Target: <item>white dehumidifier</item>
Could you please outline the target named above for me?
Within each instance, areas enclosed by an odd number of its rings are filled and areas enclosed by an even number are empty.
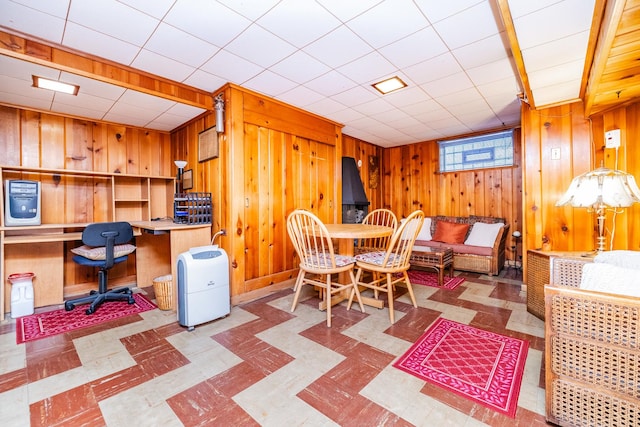
[[[178,304],[177,317],[180,325],[188,327],[189,332],[197,325],[223,317],[230,313],[229,268],[227,253],[216,245],[207,246],[195,247],[179,255],[177,263],[178,289]]]

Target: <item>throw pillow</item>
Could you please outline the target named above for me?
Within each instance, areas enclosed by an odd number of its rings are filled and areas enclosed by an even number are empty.
[[[467,238],[464,243],[467,245],[487,247],[493,247],[497,236],[504,224],[502,223],[487,224],[489,223],[476,222],[472,227],[468,237]]]
[[[429,218],[425,217],[423,223],[422,227],[417,237],[417,240],[428,241],[432,240],[431,227],[431,218]]]
[[[580,286],[581,289],[639,297],[640,297],[640,279],[637,273],[637,270],[620,267],[614,265],[594,262],[595,263],[588,263],[583,266]]]
[[[103,247],[92,247],[84,245],[77,248],[71,249],[71,252],[89,259],[94,260],[106,260],[106,249]],[[129,244],[123,244],[119,245],[114,245],[114,259],[132,253],[137,248],[133,245]]]
[[[438,221],[436,225],[436,230],[432,240],[451,244],[463,244],[469,227],[469,224],[461,224],[445,221]]]

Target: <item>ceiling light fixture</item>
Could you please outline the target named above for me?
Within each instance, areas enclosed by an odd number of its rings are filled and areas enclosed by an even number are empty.
[[[399,77],[395,76],[380,82],[371,85],[382,94],[386,94],[403,88],[408,85],[399,78]]]
[[[33,87],[41,88],[51,90],[68,94],[76,96],[79,90],[79,86],[45,78],[33,75],[32,74],[33,83]]]

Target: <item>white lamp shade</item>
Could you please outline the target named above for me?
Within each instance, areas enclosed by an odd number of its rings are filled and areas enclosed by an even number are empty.
[[[633,176],[621,171],[604,168],[599,168],[574,178],[571,183],[568,190],[556,204],[556,206],[570,205],[574,207],[590,207],[601,203],[610,207],[628,207],[636,202],[640,202],[640,190],[637,185]]]
[[[177,168],[182,169],[187,165],[187,161],[179,160],[175,160],[174,163],[177,167]]]

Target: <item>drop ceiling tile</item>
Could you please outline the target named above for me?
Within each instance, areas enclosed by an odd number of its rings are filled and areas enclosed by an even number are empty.
[[[507,2],[513,19],[518,18],[524,15],[532,13],[548,7],[558,2],[558,0],[538,0],[534,1],[528,0],[508,0]]]
[[[71,22],[67,22],[63,42],[65,46],[126,65],[130,65],[141,48],[134,45],[117,39]]]
[[[509,95],[508,96],[514,98],[518,95],[517,94],[522,92],[519,83],[513,75],[512,76],[481,85],[476,86],[479,92],[485,97]]]
[[[577,100],[579,96],[580,86],[580,81],[574,82],[568,82],[545,87],[541,88],[533,89],[532,92],[535,103],[537,107],[555,103],[559,100],[569,100],[573,99]]]
[[[415,104],[421,102],[426,102],[431,99],[424,90],[419,87],[414,86],[410,86],[401,90],[387,94],[383,97],[388,103],[396,107],[400,108]]]
[[[98,98],[98,102],[90,102],[89,99],[94,97],[87,96],[82,101],[75,100],[70,103],[68,99],[63,99],[56,94],[52,107],[56,112],[95,120],[102,120],[104,116],[113,103],[103,99]]]
[[[248,19],[233,10],[233,6],[227,7],[215,1],[189,0],[182,0],[175,3],[165,18],[165,22],[217,46],[224,46],[243,32],[251,23]],[[255,6],[257,11],[261,9],[261,5],[255,5],[255,1],[234,2],[240,9],[245,5]]]
[[[133,67],[160,76],[164,77],[177,82],[182,82],[195,71],[194,67],[184,64],[169,58],[147,50],[143,49],[137,56],[131,65]]]
[[[157,26],[160,21],[129,6],[113,0],[93,0],[89,1],[73,1],[69,10],[68,20],[113,38],[139,47],[144,44]]]
[[[60,75],[60,71],[56,70],[33,63],[6,56],[0,55],[0,75],[14,78],[26,81],[30,86],[32,83],[32,75],[34,75],[54,79],[58,79]]]
[[[488,0],[466,0],[444,1],[422,0],[416,0],[415,2],[424,14],[429,17],[429,20],[433,23],[438,22],[446,18],[464,11],[480,3],[486,3]]]
[[[268,67],[280,61],[293,53],[296,49],[294,46],[258,26],[251,26],[225,47],[228,51],[242,58],[249,60],[254,63],[264,67]]]
[[[355,106],[356,105],[367,102],[372,101],[379,98],[379,93],[373,91],[373,89],[369,90],[368,88],[361,86],[355,86],[350,89],[331,96],[332,99],[345,105]]]
[[[433,24],[435,29],[450,49],[455,49],[494,35],[499,33],[501,29],[498,24],[488,1],[485,1],[478,4],[436,23]]]
[[[323,98],[318,101],[307,105],[308,110],[314,113],[328,118],[333,120],[333,114],[344,109],[346,106],[329,98]]]
[[[371,116],[377,114],[394,110],[393,106],[388,103],[382,99],[377,99],[372,101],[371,101],[354,106],[353,109],[363,114]]]
[[[481,97],[475,88],[471,88],[448,96],[437,98],[437,101],[445,108],[456,111],[456,115],[479,111],[491,111],[485,99]]]
[[[21,5],[14,2],[3,0],[1,6],[0,21],[0,25],[20,31],[46,40],[50,40],[56,43],[61,43],[65,25],[65,20],[66,10],[64,7],[64,2],[59,1],[45,2],[39,2],[36,4]],[[60,12],[64,9],[64,13]]]
[[[119,100],[118,105],[123,105],[138,106],[142,107],[151,114],[154,115],[160,112],[166,111],[177,103],[174,101],[149,95],[145,93],[139,92],[132,90],[126,90]]]
[[[462,71],[462,69],[451,53],[447,52],[447,53],[412,66],[408,67],[403,70],[414,82],[421,85],[425,83],[437,80]]]
[[[494,35],[458,48],[452,51],[453,55],[463,68],[467,69],[476,67],[500,60],[508,57],[507,51],[504,45],[501,34]]]
[[[348,22],[347,26],[364,39],[375,48],[379,48],[399,40],[430,25],[430,24],[420,12],[412,0],[395,0],[382,2]],[[379,30],[384,27],[384,31]]]
[[[440,79],[428,82],[421,85],[424,90],[432,97],[435,98],[453,93],[456,93],[462,90],[473,87],[473,84],[467,75],[463,71],[449,75]]]
[[[279,95],[278,99],[289,104],[304,107],[308,105],[319,101],[325,97],[303,86],[297,86],[292,89]]]
[[[490,63],[473,68],[468,69],[467,73],[469,77],[475,85],[481,85],[513,76],[513,66],[511,62],[507,57]]]
[[[205,112],[205,109],[183,104],[179,103],[175,103],[175,104],[166,110],[165,114],[183,118],[181,124],[188,120],[185,119],[190,119],[199,115]]]
[[[418,31],[393,43],[378,49],[380,53],[398,68],[407,67],[432,58],[447,52],[447,48],[435,31],[433,27],[429,26]]]
[[[238,84],[242,84],[251,78],[259,74],[263,68],[225,50],[221,50],[217,54],[201,67],[202,70],[208,72],[228,81]]]
[[[564,0],[550,6],[518,18],[514,19],[514,23],[519,44],[521,50],[544,44],[554,40],[569,36],[589,29],[591,24],[592,17],[594,9],[594,0]]]
[[[359,84],[376,83],[397,74],[398,69],[377,52],[372,52],[338,68],[337,71]]]
[[[194,67],[199,67],[213,56],[220,48],[204,41],[176,28],[166,24],[161,23],[151,37],[144,46],[144,49],[166,57],[181,63]]]
[[[523,50],[522,51],[523,59],[527,65],[527,71],[528,73],[575,60],[584,60],[589,37],[589,31],[584,31],[543,44]]]
[[[311,89],[320,94],[328,97],[351,89],[357,85],[357,84],[343,75],[335,71],[331,71],[307,83],[306,86]]]
[[[352,61],[369,53],[373,50],[372,48],[345,26],[341,26],[316,41],[305,47],[305,51],[318,60],[326,64],[330,67],[336,68],[347,63]],[[340,49],[335,48],[340,45]]]
[[[109,100],[117,100],[124,93],[126,89],[122,87],[77,75],[65,72],[60,75],[60,81],[72,84],[75,84],[79,86],[79,95],[85,94]]]
[[[179,116],[175,116],[167,113],[164,113],[159,116],[146,124],[146,128],[147,127],[163,131],[170,131],[180,126],[185,122],[184,117]]]
[[[95,111],[100,112],[102,117],[114,104],[115,100],[111,99],[108,99],[90,94],[85,92],[79,91],[76,96],[62,93],[56,93],[54,99],[54,108],[58,105],[77,106],[80,112],[84,108]]]
[[[296,52],[270,68],[270,70],[282,76],[300,84],[313,79],[331,70],[329,67],[302,51],[296,51]]]
[[[363,0],[355,1],[333,0],[317,0],[318,3],[322,5],[343,22],[346,22],[368,10],[380,3],[383,0]]]
[[[175,1],[176,0],[155,0],[151,2],[147,0],[117,0],[135,9],[151,16],[159,20],[163,18],[171,8]],[[68,0],[65,0],[66,3]]]
[[[53,98],[54,92],[49,90],[32,87],[32,82],[21,78],[16,78],[7,76],[0,79],[0,92],[6,95],[12,94],[11,99],[17,99],[32,100],[38,104],[42,109],[45,104],[48,111]],[[13,101],[5,101],[11,103],[16,103]],[[4,95],[1,99],[5,100]]]
[[[341,22],[320,5],[314,2],[305,2],[297,0],[283,0],[270,10],[257,21],[258,24],[277,36],[289,41],[297,47],[300,48],[316,40],[341,25]]]
[[[421,116],[435,112],[445,111],[442,106],[436,100],[430,99],[431,100],[424,101],[414,104],[403,107],[403,110],[415,116]]]
[[[35,98],[23,93],[8,92],[4,91],[2,86],[0,86],[0,99],[2,99],[3,104],[19,106],[26,105],[38,110],[50,111],[51,103],[51,99],[45,99],[39,97]]]
[[[283,77],[268,70],[265,71],[252,78],[244,83],[244,87],[263,93],[272,97],[276,97],[282,93],[289,91],[298,85],[297,83]]]
[[[363,114],[350,108],[345,108],[345,109],[332,113],[333,119],[340,123],[345,123],[363,118],[364,116]]]
[[[579,60],[555,66],[529,73],[528,75],[531,86],[535,88],[540,88],[566,82],[576,82],[580,85],[580,79],[576,79],[576,76],[581,76],[583,68],[583,60]]]
[[[241,1],[235,0],[216,0],[220,3],[225,5],[229,8],[242,15],[252,21],[256,20],[277,4],[278,4],[280,0],[245,0]],[[199,0],[195,0],[195,2],[199,2]]]
[[[230,81],[217,76],[201,70],[202,69],[197,69],[188,77],[182,83],[199,88],[208,92],[214,92],[228,82]]]

